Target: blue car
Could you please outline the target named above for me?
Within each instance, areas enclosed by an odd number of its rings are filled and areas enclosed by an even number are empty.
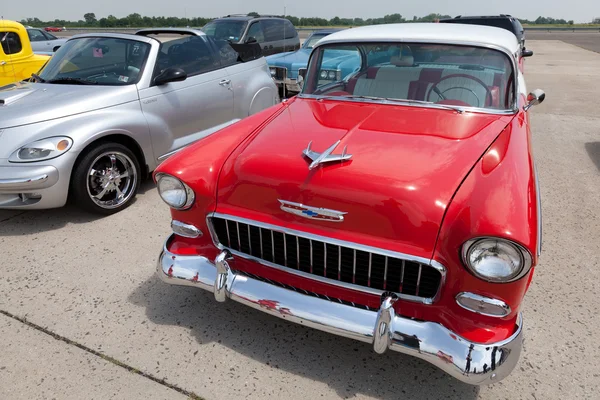
[[[322,38],[339,30],[340,29],[327,29],[313,32],[306,40],[300,49],[294,52],[283,53],[267,56],[266,59],[270,69],[271,75],[279,88],[285,87],[285,92],[299,92],[301,89],[297,82],[298,74],[299,70],[306,69],[313,46]]]

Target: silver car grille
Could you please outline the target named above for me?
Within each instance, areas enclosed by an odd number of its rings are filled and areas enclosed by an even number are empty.
[[[376,249],[303,233],[240,218],[218,214],[209,218],[214,240],[219,247],[229,249],[236,255],[253,259],[268,265],[276,266],[290,272],[333,284],[379,294],[386,292],[394,292],[402,298],[428,303],[432,302],[441,287],[442,273],[440,269],[426,263],[413,260],[390,255],[389,251]]]

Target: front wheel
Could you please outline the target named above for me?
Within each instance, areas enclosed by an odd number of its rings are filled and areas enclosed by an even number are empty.
[[[138,190],[140,182],[140,169],[139,162],[134,154],[126,147],[117,143],[103,143],[86,152],[75,166],[71,181],[71,189],[72,197],[76,205],[88,211],[108,215],[116,213],[130,205]]]

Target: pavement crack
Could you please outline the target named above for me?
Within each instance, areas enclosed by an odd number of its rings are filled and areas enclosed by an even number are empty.
[[[24,212],[18,213],[16,214],[1,220],[0,219],[0,223],[5,222],[17,217],[26,213],[26,211],[22,211]]]
[[[184,389],[174,384],[169,383],[162,379],[156,377],[151,374],[142,371],[115,358],[99,352],[90,348],[85,345],[65,337],[53,332],[48,329],[29,321],[25,317],[20,317],[4,310],[0,310],[0,314],[4,315],[34,329],[50,336],[55,339],[76,347],[80,349],[126,370],[130,372],[141,376],[168,388],[176,391],[188,397],[193,400],[205,400],[193,392]]]

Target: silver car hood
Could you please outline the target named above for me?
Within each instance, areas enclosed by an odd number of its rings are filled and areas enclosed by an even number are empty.
[[[116,86],[84,85],[49,84],[33,83],[17,83],[0,87],[0,130],[3,129],[51,120],[113,106],[139,100],[136,85]]]

